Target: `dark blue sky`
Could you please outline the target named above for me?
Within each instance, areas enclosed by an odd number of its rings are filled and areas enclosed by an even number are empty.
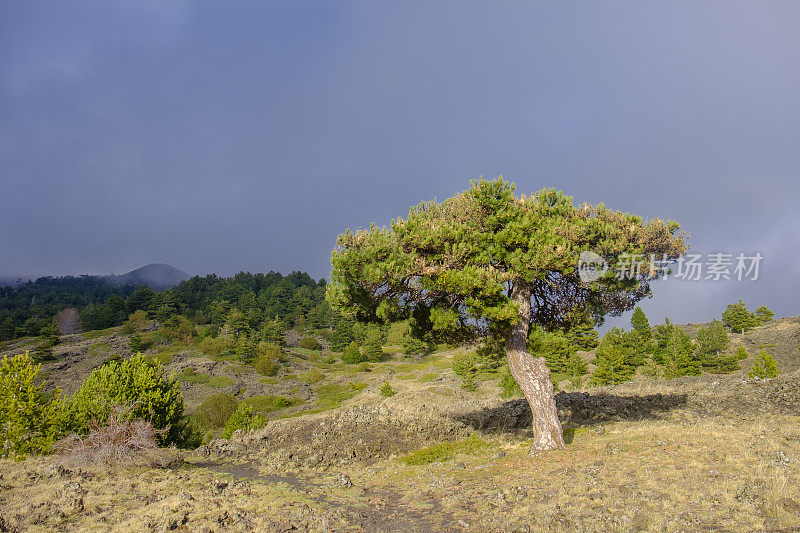
[[[159,2],[4,2],[0,13],[0,274],[120,273],[150,262],[166,262],[192,273],[302,269],[326,277],[336,235],[349,227],[387,222],[421,200],[446,197],[466,187],[470,178],[503,174],[527,193],[548,185],[563,189],[576,199],[682,222],[696,251],[762,252],[761,280],[749,283],[662,282],[645,308],[658,321],[665,313],[680,320],[706,320],[737,298],[774,307],[779,314],[797,314],[799,222],[795,204],[800,188],[800,3],[792,2],[678,1],[636,2]]]

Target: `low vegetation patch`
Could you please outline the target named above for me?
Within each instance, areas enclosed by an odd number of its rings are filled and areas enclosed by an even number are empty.
[[[319,342],[316,338],[309,336],[301,338],[298,344],[299,348],[310,350],[319,350],[321,347]]]
[[[226,423],[232,414],[237,410],[238,402],[233,395],[224,393],[211,395],[203,401],[197,409],[195,415],[203,426],[207,428],[222,428]]]
[[[271,376],[276,374],[279,368],[279,363],[283,357],[283,353],[279,345],[272,343],[265,343],[263,342],[258,345],[253,365],[258,373],[267,376]]]
[[[91,340],[102,337],[111,335],[118,331],[118,327],[109,327],[111,328],[104,329],[87,331],[81,334],[82,338],[85,340]]]
[[[89,348],[89,352],[93,355],[104,354],[110,352],[111,348],[109,344],[105,342],[98,342],[93,344]]]
[[[340,407],[345,401],[354,397],[367,386],[367,383],[355,383],[343,384],[333,383],[319,386],[315,391],[318,396],[318,405],[325,409],[332,409]]]
[[[261,414],[256,412],[252,405],[242,402],[228,420],[223,431],[222,438],[229,439],[236,430],[251,431],[265,426],[268,420]]]
[[[257,412],[265,414],[296,405],[300,405],[304,403],[303,400],[296,398],[287,398],[282,396],[264,395],[258,395],[242,400],[241,403],[250,406]]]
[[[232,385],[237,382],[235,380],[227,376],[214,376],[208,380],[208,385],[217,388],[224,388]]]
[[[218,357],[224,352],[233,347],[234,343],[231,339],[225,336],[220,336],[215,338],[209,337],[205,337],[196,343],[197,348],[205,355],[213,357]]]
[[[453,442],[447,441],[415,451],[399,459],[402,462],[408,465],[425,465],[437,462],[443,462],[451,459],[460,454],[467,454],[474,455],[479,453],[489,445],[483,439],[476,434],[473,434],[462,440]]]
[[[187,368],[176,376],[177,380],[182,382],[198,384],[209,384],[211,379],[208,375],[196,371],[192,368]]]
[[[299,380],[303,382],[308,384],[312,384],[317,383],[325,379],[325,374],[317,369],[313,369],[309,371],[304,372],[299,375]]]

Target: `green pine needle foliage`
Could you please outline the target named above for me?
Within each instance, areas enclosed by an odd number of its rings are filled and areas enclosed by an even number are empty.
[[[359,346],[353,341],[346,347],[342,355],[342,361],[347,364],[355,364],[360,363],[365,361],[366,359]]]
[[[649,322],[642,308],[637,305],[631,319],[631,324],[634,330],[641,336],[646,339],[650,339],[652,332]]]
[[[395,395],[395,392],[387,380],[382,386],[380,389],[380,392],[383,397],[390,397]]]
[[[575,205],[572,198],[554,189],[543,189],[531,195],[516,195],[515,185],[502,179],[472,181],[470,188],[443,201],[431,200],[412,207],[407,218],[397,218],[384,227],[373,223],[369,228],[341,233],[331,259],[333,269],[326,297],[335,313],[347,314],[359,321],[385,323],[410,320],[415,335],[429,342],[456,344],[492,334],[505,338],[519,319],[519,310],[508,292],[509,283],[539,295],[532,309],[531,324],[539,324],[548,331],[567,329],[580,317],[588,315],[595,319],[627,310],[649,293],[648,265],[642,265],[641,274],[631,279],[620,279],[612,272],[589,283],[582,281],[576,268],[582,253],[599,249],[611,264],[625,254],[650,254],[673,259],[686,250],[685,238],[677,223],[653,219],[645,221],[639,216],[598,205]]]
[[[10,357],[4,355],[0,365],[0,457],[6,458],[23,459],[28,455],[46,453],[57,439],[61,437],[64,431],[63,407],[59,397],[60,393],[50,394],[44,391],[45,384],[39,377],[41,365],[34,363],[28,352]]]
[[[758,320],[754,314],[750,312],[745,303],[741,299],[736,303],[728,305],[722,315],[722,322],[733,331],[739,333],[744,333],[758,325]]]
[[[179,442],[183,431],[181,420],[184,408],[183,398],[179,385],[174,377],[165,377],[163,366],[154,360],[140,356],[135,356],[128,360],[112,359],[93,371],[75,394],[68,406],[71,427],[79,434],[87,432],[90,421],[95,420],[104,423],[113,411],[121,411],[120,415],[126,419],[144,419],[150,421],[156,429],[165,431],[159,436],[160,444],[165,445]]]
[[[235,412],[231,415],[226,424],[223,432],[222,437],[226,439],[230,439],[233,433],[238,430],[242,430],[245,432],[252,431],[264,427],[267,423],[267,419],[261,414],[256,412],[252,406],[241,402]]]
[[[777,366],[777,363],[773,357],[763,349],[761,350],[748,374],[748,377],[753,378],[759,378],[764,379],[776,377],[780,373]]]

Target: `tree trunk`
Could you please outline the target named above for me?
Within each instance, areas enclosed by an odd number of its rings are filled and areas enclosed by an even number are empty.
[[[511,298],[519,308],[519,322],[513,326],[506,339],[506,345],[509,367],[512,375],[523,391],[532,411],[533,421],[534,441],[530,451],[531,455],[547,450],[565,448],[561,423],[558,417],[554,396],[554,389],[550,379],[550,372],[545,363],[545,358],[534,358],[527,350],[527,339],[531,314],[531,285],[521,279],[513,281]]]

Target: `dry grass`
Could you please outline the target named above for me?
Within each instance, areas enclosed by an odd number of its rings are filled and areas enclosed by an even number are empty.
[[[126,420],[114,412],[104,426],[94,421],[88,434],[84,436],[73,434],[61,440],[55,447],[62,460],[66,463],[78,465],[151,465],[158,457],[159,449],[157,439],[161,432],[155,429],[149,421],[141,420]]]
[[[190,530],[238,526],[269,529],[293,525],[299,529],[384,530],[402,526],[409,531],[469,530],[476,531],[512,531],[528,528],[532,531],[741,531],[787,529],[800,526],[800,417],[786,415],[700,416],[685,408],[659,419],[623,421],[589,425],[575,432],[566,450],[527,457],[529,443],[523,434],[510,433],[483,437],[489,445],[446,462],[410,466],[392,457],[370,462],[353,461],[332,471],[310,468],[288,469],[285,461],[270,458],[265,449],[252,449],[257,455],[234,455],[221,465],[233,478],[203,466],[208,459],[194,458],[199,467],[164,470],[137,467],[99,468],[90,477],[73,472],[51,480],[49,460],[35,459],[20,463],[0,462],[4,487],[2,505],[14,512],[3,516],[20,529],[42,527],[65,530],[112,529],[121,531],[185,526]],[[354,487],[335,481],[344,472]],[[252,466],[239,466],[244,459]]]

